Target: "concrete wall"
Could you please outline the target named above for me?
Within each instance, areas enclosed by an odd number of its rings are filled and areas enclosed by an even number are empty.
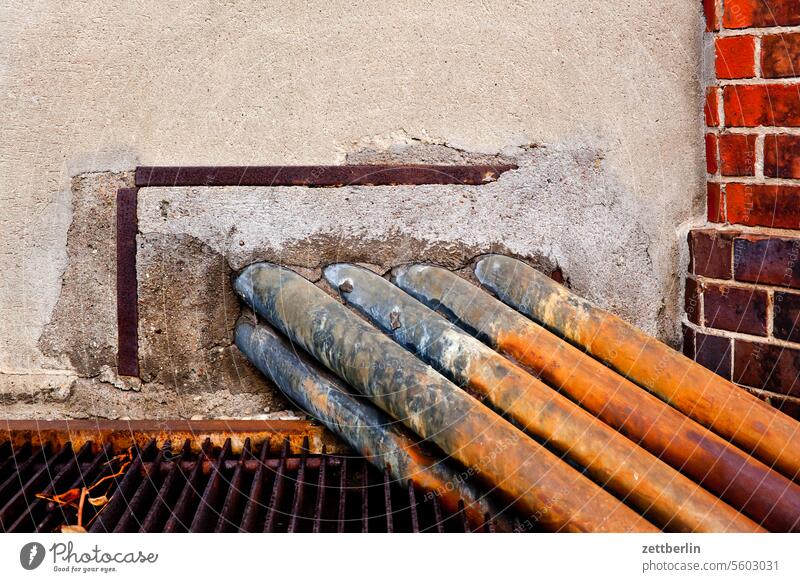
[[[699,3],[674,0],[659,3],[587,1],[568,6],[555,0],[526,3],[470,2],[387,6],[385,2],[288,4],[251,2],[125,3],[112,8],[101,2],[66,5],[49,0],[34,6],[4,6],[0,11],[0,274],[0,416],[252,416],[286,407],[230,348],[229,328],[238,308],[225,287],[227,274],[248,259],[294,253],[296,264],[312,270],[329,258],[360,258],[352,244],[334,253],[344,234],[376,243],[392,233],[408,231],[403,250],[383,255],[376,268],[418,256],[462,267],[475,254],[499,247],[546,267],[559,265],[575,289],[666,340],[676,341],[679,318],[680,249],[688,222],[698,215],[703,189],[700,75],[702,23]],[[120,380],[114,374],[113,191],[128,182],[135,165],[328,164],[367,160],[465,161],[488,158],[516,159],[522,169],[475,190],[418,189],[382,194],[380,211],[369,211],[356,191],[356,205],[345,205],[348,191],[330,195],[342,203],[295,213],[285,197],[279,213],[252,212],[261,194],[243,189],[209,195],[191,191],[142,191],[140,291],[143,295],[143,381]],[[187,297],[154,299],[177,274],[183,273],[231,309],[219,314]],[[179,341],[185,328],[202,328],[188,343]],[[186,353],[204,354],[200,370]],[[456,208],[449,201],[461,195],[468,206]]]

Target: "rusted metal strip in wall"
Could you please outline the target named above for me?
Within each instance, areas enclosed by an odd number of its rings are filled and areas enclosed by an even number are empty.
[[[244,186],[271,187],[283,186],[328,187],[451,184],[478,185],[494,181],[504,172],[517,167],[510,165],[339,165],[335,166],[253,166],[171,167],[158,166],[137,168],[135,178],[137,187]]]
[[[116,226],[117,281],[117,310],[118,356],[117,360],[118,374],[126,376],[139,376],[138,355],[138,293],[136,263],[136,238],[138,230],[137,208],[138,188],[122,188],[117,191]]]
[[[118,374],[125,376],[138,376],[138,288],[136,274],[136,250],[138,189],[144,187],[171,187],[234,186],[269,187],[288,186],[321,187],[416,185],[479,185],[497,180],[501,174],[517,167],[513,165],[391,165],[248,166],[137,166],[135,173],[135,188],[121,188],[117,195],[117,268]]]

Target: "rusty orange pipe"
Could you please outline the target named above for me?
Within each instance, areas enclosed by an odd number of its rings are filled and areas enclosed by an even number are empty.
[[[244,269],[234,281],[234,288],[257,313],[356,390],[369,397],[372,402],[420,436],[431,441],[464,465],[476,469],[480,480],[491,485],[524,514],[540,522],[544,528],[555,531],[658,531],[654,526],[501,417],[484,406],[310,282],[289,270],[266,263],[256,263]]]
[[[465,385],[496,409],[509,414],[521,427],[586,468],[594,480],[630,503],[651,520],[670,531],[721,532],[743,532],[764,531],[758,525],[719,499],[522,369],[428,308],[383,278],[363,268],[346,264],[337,264],[324,269],[325,278],[341,292],[342,297],[397,341],[459,385]]]
[[[695,420],[754,455],[789,478],[800,482],[800,424],[742,389],[639,330],[618,317],[596,307],[522,262],[507,257],[492,255],[480,261],[474,270],[480,281],[495,292],[503,301],[587,351]]]
[[[579,350],[449,271],[427,266],[419,265],[395,270],[394,280],[402,288],[435,309],[446,314],[464,328],[531,369],[549,383],[608,424],[664,461],[689,476],[768,529],[776,531],[794,531],[800,529],[800,487],[652,395]]]

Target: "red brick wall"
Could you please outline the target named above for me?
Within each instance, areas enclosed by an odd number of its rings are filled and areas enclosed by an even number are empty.
[[[695,360],[762,397],[793,416],[800,418],[800,0],[703,0],[706,28],[715,47],[715,80],[706,90],[705,121],[706,129],[707,225],[689,234],[690,267],[686,282],[684,351]]]

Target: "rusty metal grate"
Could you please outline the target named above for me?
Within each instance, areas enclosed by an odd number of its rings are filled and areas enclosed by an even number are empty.
[[[229,437],[221,447],[207,438],[198,452],[192,450],[189,438],[179,447],[168,441],[134,445],[126,451],[109,443],[102,447],[88,440],[75,450],[71,443],[1,441],[0,446],[0,530],[7,532],[52,532],[77,523],[77,504],[63,505],[36,495],[52,496],[91,485],[108,475],[108,503],[97,507],[85,502],[82,511],[82,523],[89,532],[442,532],[494,531],[490,517],[480,524],[468,523],[464,512],[447,513],[434,496],[393,481],[360,457],[337,454],[311,454],[306,438],[300,447],[293,447],[288,437],[278,447],[266,440],[256,446],[246,437],[241,453],[234,454]],[[115,478],[116,462],[128,452],[126,469]]]

